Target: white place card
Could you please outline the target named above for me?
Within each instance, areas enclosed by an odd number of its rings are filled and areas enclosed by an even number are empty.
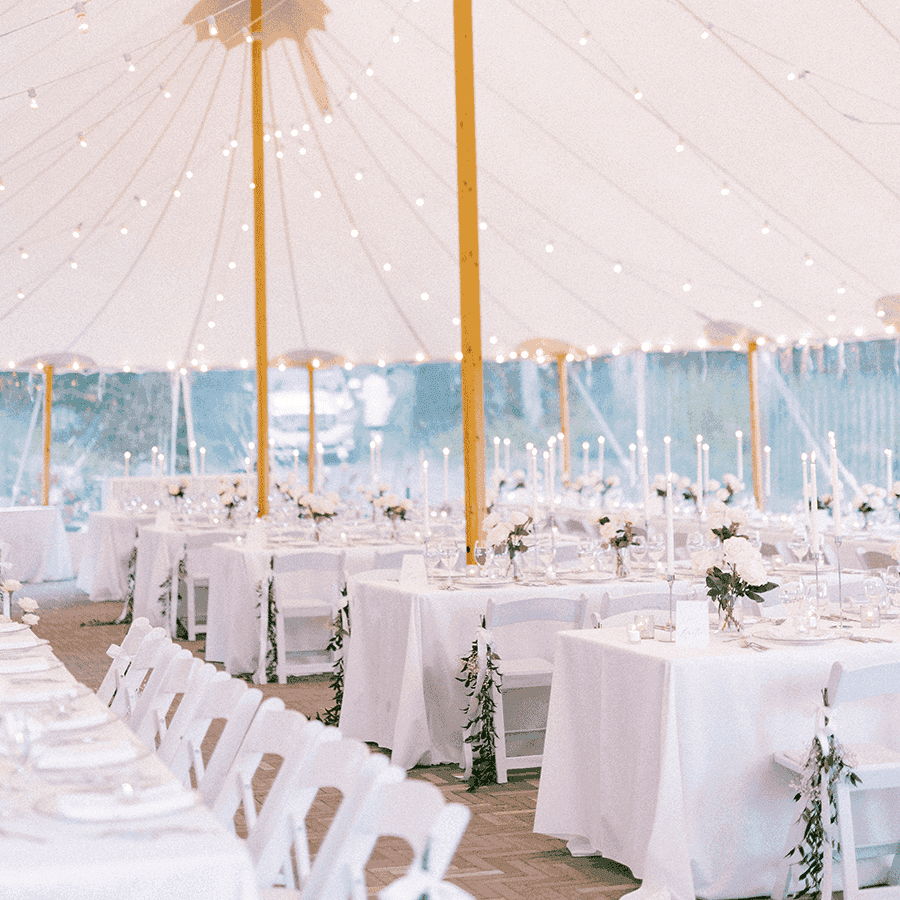
[[[428,577],[424,558],[421,554],[406,554],[402,559],[402,563],[400,575],[400,584],[413,587],[419,587],[424,588],[428,586]]]
[[[676,644],[690,648],[694,647],[698,648],[708,646],[710,641],[708,603],[704,601],[677,599],[676,603],[675,638]]]

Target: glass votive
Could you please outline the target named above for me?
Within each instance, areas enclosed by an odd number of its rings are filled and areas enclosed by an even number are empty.
[[[862,628],[876,628],[880,627],[880,611],[878,605],[874,604],[864,604],[860,606],[860,623]]]
[[[640,635],[641,639],[655,639],[655,624],[654,617],[649,614],[639,614],[634,617],[634,623]]]
[[[627,626],[627,636],[629,643],[640,643],[641,639],[641,635],[636,623],[629,623]]]

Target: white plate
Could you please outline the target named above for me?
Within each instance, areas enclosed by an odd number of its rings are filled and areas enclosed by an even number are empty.
[[[841,639],[845,635],[838,631],[821,631],[806,635],[793,633],[790,629],[785,629],[782,634],[780,627],[764,627],[754,630],[753,635],[754,639],[799,646],[818,645]]]
[[[7,641],[0,640],[0,652],[17,652],[26,651],[41,646],[49,644],[46,639],[39,639],[35,638],[27,642],[22,639],[17,638]]]
[[[18,622],[4,622],[0,624],[0,634],[7,634],[23,630],[30,627],[24,623]]]
[[[513,579],[509,578],[490,579],[486,578],[464,576],[456,579],[454,584],[458,586],[480,588],[502,587],[513,584]]]
[[[62,667],[62,663],[51,656],[28,656],[16,659],[5,658],[0,661],[0,676],[17,676],[48,671]]]
[[[96,791],[75,791],[57,795],[46,795],[35,803],[35,810],[50,817],[85,822],[124,822],[160,818],[189,808],[196,803],[195,795],[177,785],[166,784],[154,787],[135,790],[132,794],[127,795],[119,789],[110,792]]]
[[[592,583],[596,583],[612,580],[616,577],[611,573],[597,572],[568,572],[564,571],[558,573],[558,578],[564,581],[574,581]]]

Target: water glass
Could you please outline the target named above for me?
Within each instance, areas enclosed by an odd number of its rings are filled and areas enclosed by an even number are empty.
[[[867,603],[880,607],[884,607],[888,605],[887,591],[883,579],[879,576],[871,576],[865,578],[863,583],[865,596]]]
[[[482,541],[477,541],[473,550],[473,556],[478,567],[479,577],[484,577],[485,571],[485,567],[489,566],[494,554],[493,547]]]

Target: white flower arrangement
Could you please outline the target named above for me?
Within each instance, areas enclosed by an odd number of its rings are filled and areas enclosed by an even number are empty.
[[[650,488],[654,490],[659,497],[665,497],[667,494],[668,482],[665,473],[660,473],[655,476]],[[673,474],[673,483],[677,483],[677,475]]]
[[[501,519],[498,513],[491,513],[484,518],[483,525],[486,534],[485,541],[494,548],[495,554],[508,555],[511,561],[516,554],[525,552],[533,545],[533,536],[530,528],[533,519],[525,513],[517,510],[512,510],[505,519]]]
[[[599,527],[598,536],[601,542],[606,546],[619,550],[629,546],[635,542],[635,523],[639,521],[639,513],[635,510],[625,510],[611,515],[601,515],[596,519],[596,523]]]
[[[877,487],[869,483],[860,486],[860,492],[853,499],[852,504],[855,509],[866,517],[871,513],[881,510],[885,506],[886,489]]]
[[[230,513],[242,502],[247,500],[248,496],[247,487],[241,477],[231,477],[225,476],[220,479],[219,493],[220,499],[223,505]]]
[[[740,534],[740,530],[748,524],[748,517],[743,511],[727,507],[725,503],[719,500],[714,500],[707,506],[707,524],[708,532],[723,542]]]
[[[512,491],[525,487],[526,474],[525,474],[524,470],[518,469],[511,472],[506,482],[510,485],[509,490]]]
[[[180,499],[184,497],[189,487],[189,483],[186,479],[182,478],[177,481],[169,482],[168,481],[167,488],[170,498],[175,499]]]
[[[723,540],[723,556],[722,567],[714,565],[707,570],[706,581],[709,596],[722,610],[724,614],[723,627],[730,623],[734,624],[733,605],[735,598],[745,596],[761,604],[764,599],[761,594],[777,587],[775,583],[766,581],[767,575],[761,553],[744,536],[732,536]]]
[[[723,486],[714,490],[716,499],[726,504],[730,503],[734,496],[744,490],[745,484],[738,479],[736,475],[726,472],[723,476]]]
[[[316,522],[335,516],[340,499],[336,493],[330,492],[322,497],[309,492],[298,495],[296,499],[299,518],[311,518]]]
[[[0,583],[0,592],[11,594],[16,591],[21,589],[22,583],[14,579],[6,579]]]
[[[23,613],[20,620],[25,624],[31,626],[38,624],[40,617],[34,614],[39,607],[38,603],[33,598],[23,597],[16,600]]]
[[[406,498],[400,498],[395,494],[391,492],[381,494],[372,500],[373,507],[381,510],[383,514],[393,522],[400,520],[405,520],[407,515],[414,507],[413,502]],[[381,487],[390,487],[386,485]]]
[[[617,488],[620,484],[620,480],[618,476],[614,475],[610,475],[599,482],[600,495],[603,496],[612,489]]]

